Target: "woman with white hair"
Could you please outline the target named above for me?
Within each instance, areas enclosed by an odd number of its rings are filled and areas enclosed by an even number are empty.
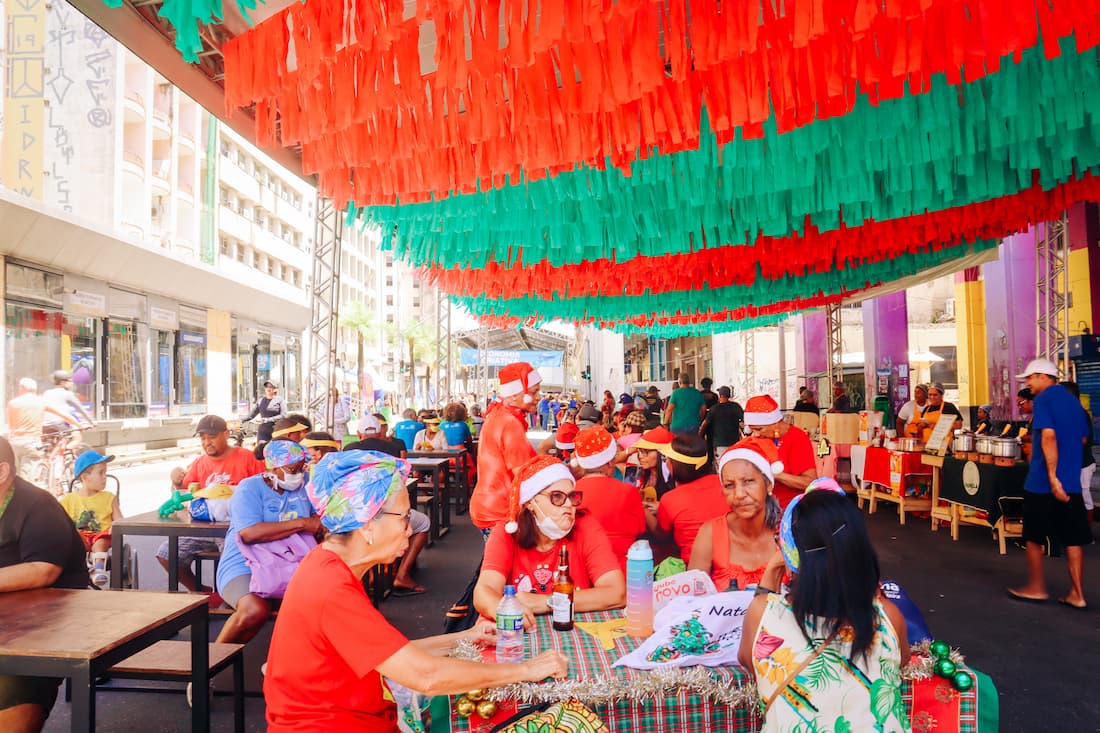
[[[746,438],[725,451],[719,459],[719,473],[723,494],[730,511],[703,524],[695,538],[688,566],[708,573],[719,591],[744,589],[758,585],[776,549],[774,534],[779,524],[780,506],[773,493],[775,482],[774,473],[783,470],[774,443],[757,438]]]

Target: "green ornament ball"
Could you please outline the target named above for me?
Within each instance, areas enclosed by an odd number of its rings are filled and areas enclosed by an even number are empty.
[[[944,678],[951,679],[956,673],[957,669],[955,663],[949,659],[938,659],[934,665],[934,671],[936,675]]]
[[[952,678],[952,684],[955,689],[961,692],[966,692],[973,688],[974,682],[974,678],[967,672],[959,669]]]
[[[947,659],[950,655],[950,645],[943,641],[933,641],[929,648],[933,656],[937,659]]]

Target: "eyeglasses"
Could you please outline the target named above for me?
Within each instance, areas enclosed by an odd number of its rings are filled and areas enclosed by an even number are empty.
[[[564,505],[567,498],[573,507],[580,507],[583,497],[583,492],[579,491],[566,492],[558,491],[553,491],[548,494],[544,494],[549,500],[553,506],[560,507]]]
[[[388,515],[395,516],[401,518],[404,522],[405,526],[408,527],[410,523],[411,519],[411,509],[407,512],[403,513],[399,513],[384,511],[378,513],[381,515]]]

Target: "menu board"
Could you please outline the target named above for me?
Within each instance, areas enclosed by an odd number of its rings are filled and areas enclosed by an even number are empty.
[[[952,429],[956,419],[956,416],[952,414],[945,415],[941,413],[940,418],[933,429],[925,446],[925,452],[937,455],[946,455],[952,436]]]

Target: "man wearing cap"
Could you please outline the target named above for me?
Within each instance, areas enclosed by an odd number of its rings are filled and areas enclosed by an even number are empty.
[[[919,384],[914,387],[913,394],[913,398],[902,405],[898,412],[895,424],[896,431],[898,436],[902,436],[906,435],[906,426],[911,422],[915,422],[918,416],[927,404],[928,400],[928,387],[924,384]]]
[[[73,523],[53,496],[17,476],[14,455],[8,440],[0,438],[0,533],[4,541],[0,545],[0,593],[50,587],[74,589],[86,589],[89,581],[84,544]],[[53,678],[0,675],[0,731],[40,731],[53,706],[61,680]],[[7,625],[27,619],[4,619]],[[89,624],[98,619],[88,619]]]
[[[794,497],[802,493],[817,476],[814,448],[807,433],[801,429],[786,422],[777,402],[769,395],[759,395],[748,399],[745,408],[745,422],[754,436],[772,441],[778,449],[780,461],[784,464],[784,471],[775,474],[774,494],[784,510]]]
[[[664,405],[659,393],[659,388],[652,384],[641,398],[644,405],[642,409],[645,411],[647,418],[647,430],[652,429],[661,424],[661,415]]]
[[[275,421],[288,416],[285,402],[278,394],[278,386],[273,380],[265,380],[264,385],[264,396],[259,399],[249,414],[242,420],[247,421],[258,417],[260,422],[257,432],[257,443],[263,443],[271,440]]]
[[[1083,546],[1093,541],[1082,496],[1081,475],[1082,448],[1089,430],[1080,402],[1063,386],[1058,383],[1058,368],[1048,359],[1033,359],[1018,377],[1025,380],[1035,397],[1033,423],[1036,435],[1025,486],[1023,517],[1023,537],[1026,543],[1028,581],[1023,587],[1007,589],[1011,598],[1022,601],[1043,602],[1049,599],[1043,571],[1044,550],[1048,539],[1065,547],[1070,583],[1069,591],[1058,603],[1077,610],[1088,609],[1082,586],[1083,564]]]
[[[707,437],[713,449],[713,455],[717,456],[724,452],[728,447],[738,442],[743,437],[742,428],[744,417],[744,411],[740,404],[732,400],[732,389],[727,386],[721,386],[718,392],[718,402],[707,413],[703,423],[699,429],[699,434]]]
[[[693,387],[691,377],[685,372],[679,378],[679,388],[675,389],[670,396],[665,413],[664,422],[674,434],[697,434],[706,409],[705,399],[703,393]]]
[[[516,469],[536,454],[526,435],[528,416],[536,409],[540,395],[541,374],[526,362],[517,362],[502,368],[499,374],[501,401],[494,404],[487,412],[481,429],[477,455],[478,481],[469,503],[469,513],[474,524],[485,532],[508,518],[510,489]]]
[[[579,429],[584,429],[592,427],[603,422],[603,416],[600,410],[591,402],[586,402],[579,407],[576,418],[576,422]]]
[[[626,554],[631,544],[646,531],[646,518],[640,495],[636,488],[614,478],[614,466],[618,453],[616,441],[602,426],[595,426],[579,431],[574,440],[574,459],[583,473],[576,485],[576,490],[583,494],[585,509],[600,522],[611,544],[612,549],[624,573],[626,566]]]
[[[222,486],[235,487],[244,479],[265,471],[264,463],[256,459],[252,452],[246,449],[229,445],[229,432],[226,420],[216,415],[205,415],[198,423],[195,434],[200,436],[203,454],[189,466],[182,483],[185,488],[197,483],[200,490]],[[178,581],[191,591],[209,592],[211,588],[199,587],[191,568],[196,555],[201,552],[214,552],[220,549],[215,541],[200,538],[182,537],[178,539]],[[156,553],[157,560],[166,571],[168,570],[168,541],[161,544]]]
[[[357,435],[359,440],[346,446],[344,450],[368,450],[386,453],[397,457],[406,458],[407,452],[404,442],[396,438],[391,440],[386,438],[381,422],[373,414],[364,414],[357,423]]]

